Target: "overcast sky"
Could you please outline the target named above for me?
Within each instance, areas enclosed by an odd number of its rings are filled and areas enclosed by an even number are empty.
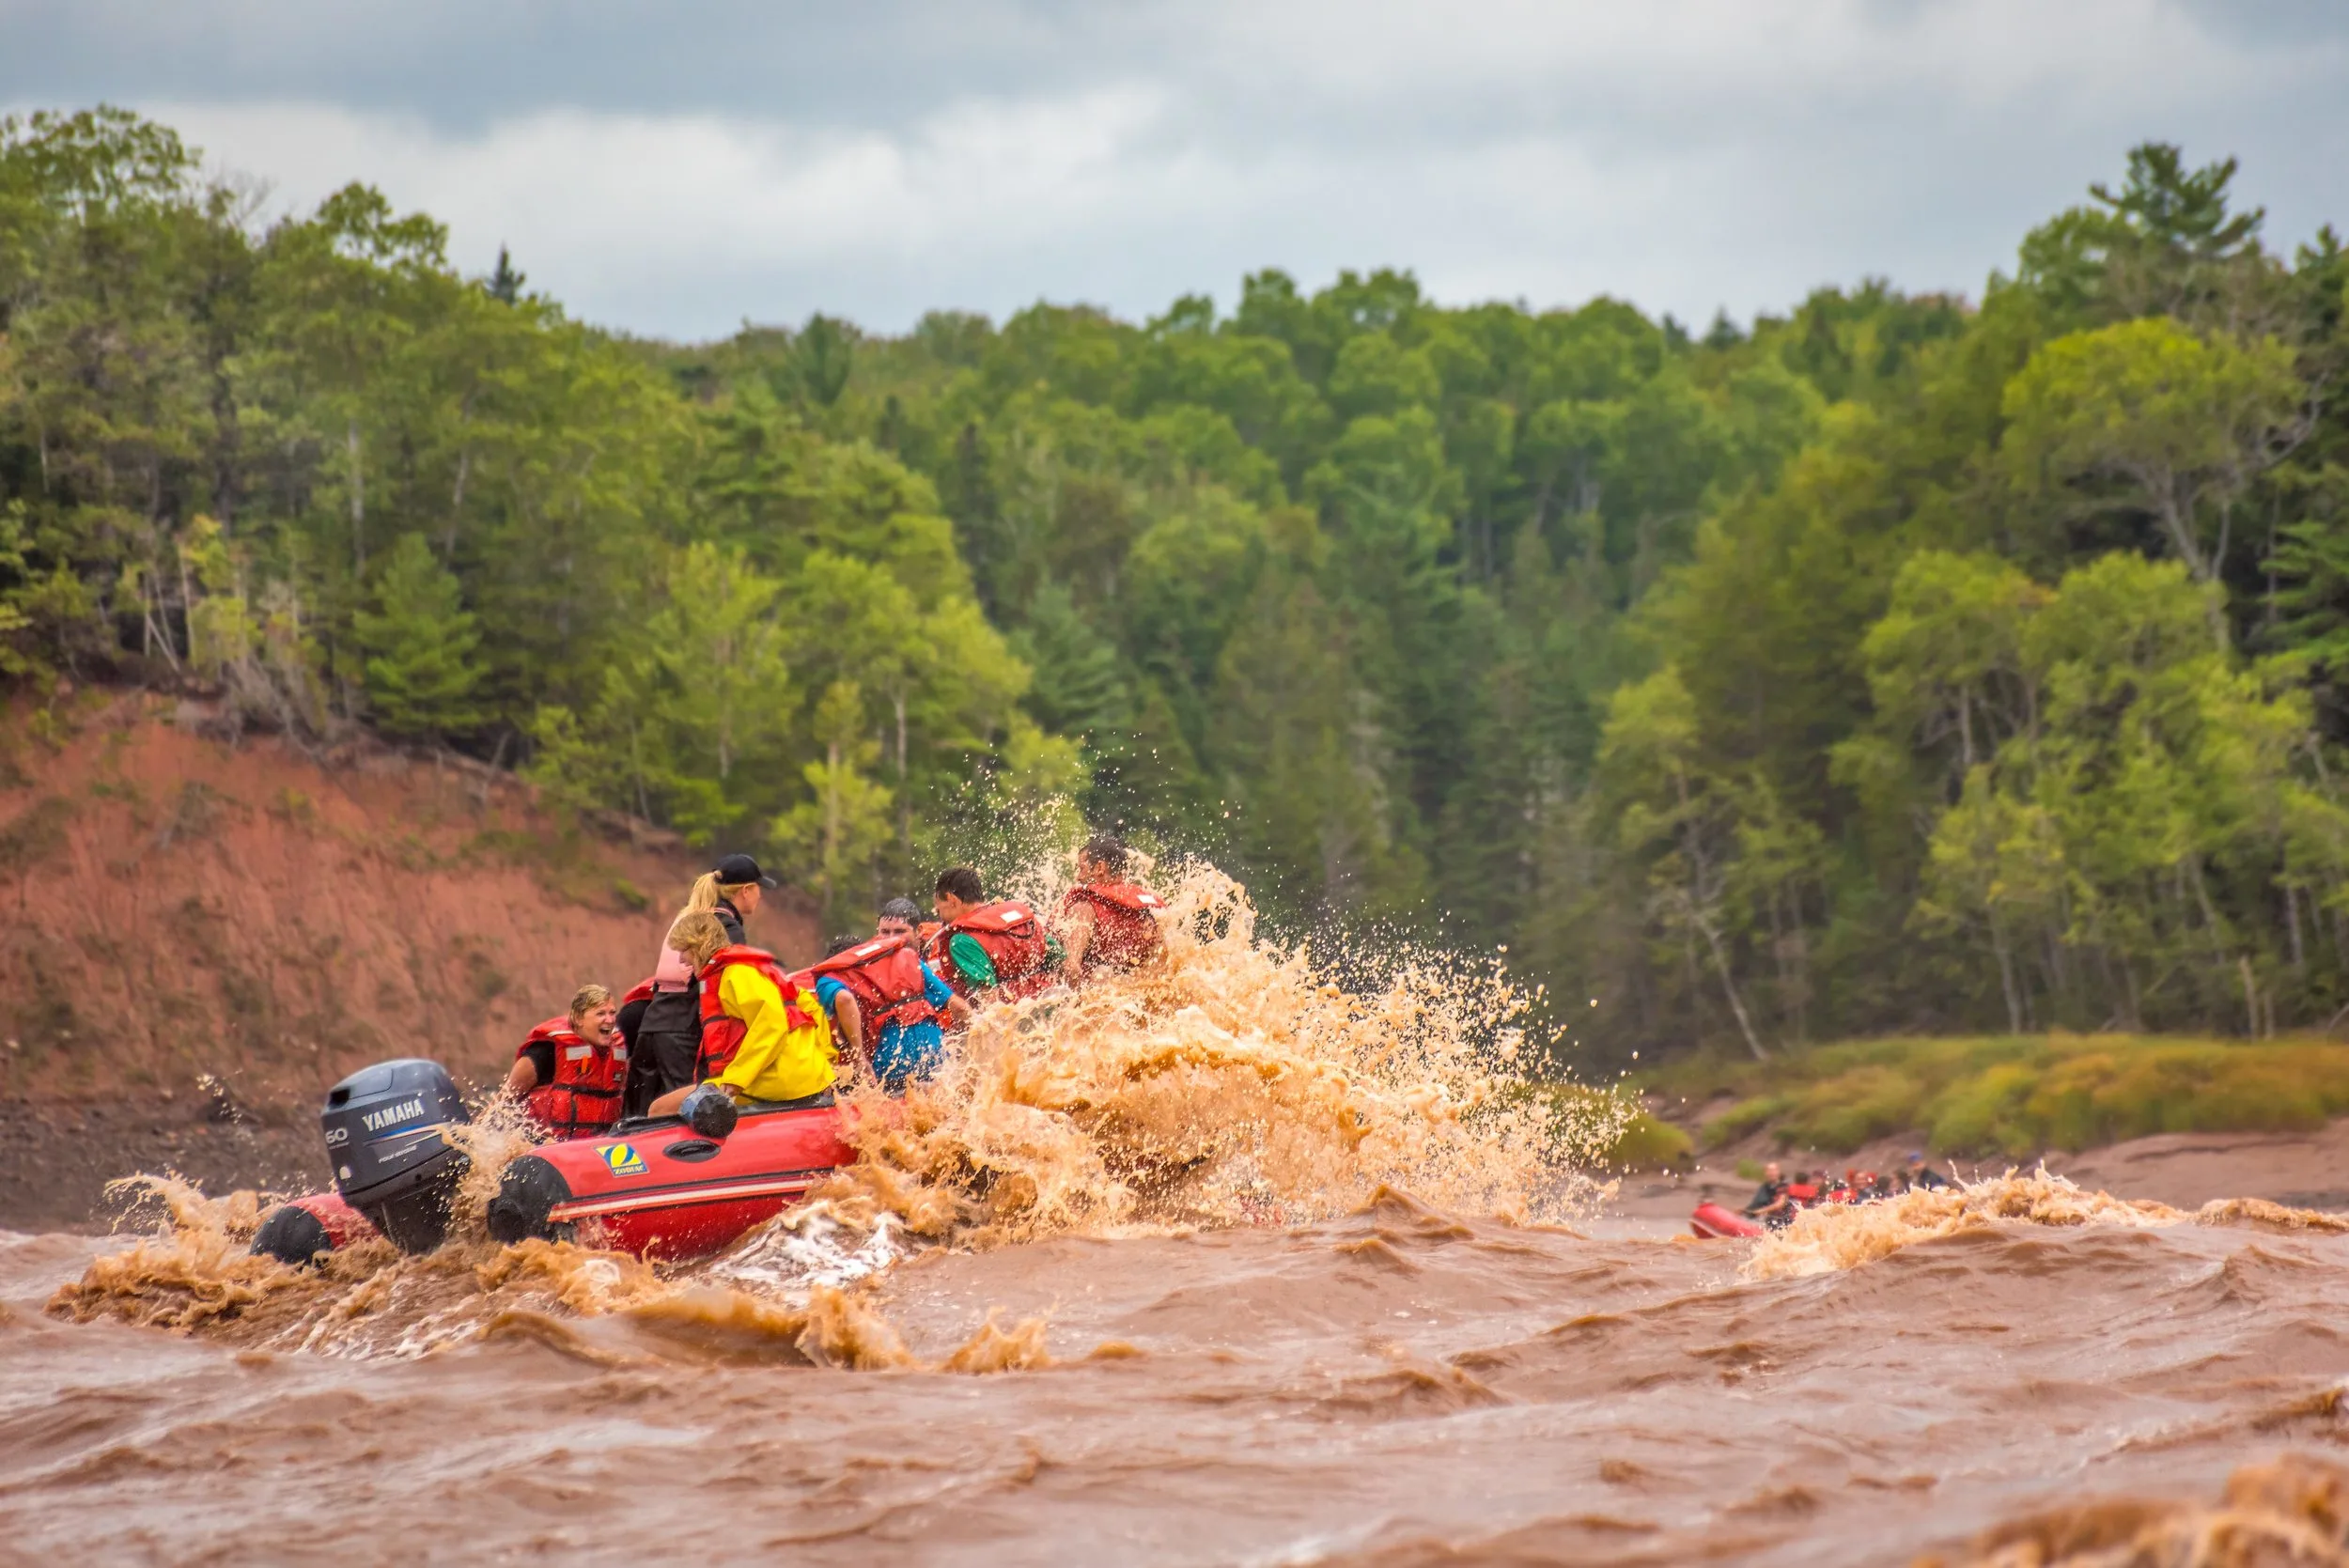
[[[2126,147],[2150,137],[2181,142],[2194,161],[2238,153],[2243,198],[2268,208],[2270,240],[2289,243],[2349,214],[2349,6],[2330,0],[846,0],[630,4],[587,0],[0,0],[0,104],[19,109],[118,101],[176,124],[220,167],[266,180],[278,207],[303,207],[354,177],[448,224],[459,265],[487,271],[503,241],[532,281],[591,321],[689,339],[824,311],[896,331],[934,306],[1007,314],[1039,298],[1099,303],[1139,319],[1188,291],[1232,303],[1244,272],[1275,265],[1315,286],[1343,267],[1404,266],[1445,302],[1505,297],[1547,307],[1608,292],[1692,322],[1785,307],[1816,285],[1885,274],[1906,288],[1979,291],[2026,228],[2119,172]]]

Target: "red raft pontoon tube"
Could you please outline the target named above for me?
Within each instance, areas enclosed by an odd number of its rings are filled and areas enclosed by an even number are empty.
[[[485,1217],[491,1236],[508,1245],[535,1235],[678,1262],[708,1256],[796,1203],[823,1176],[856,1157],[841,1137],[845,1107],[735,1113],[722,1103],[699,1131],[677,1117],[622,1122],[605,1136],[541,1145],[509,1163]],[[324,1141],[335,1172],[334,1191],[296,1200],[270,1212],[256,1235],[252,1250],[297,1265],[371,1234],[381,1234],[408,1253],[429,1252],[443,1240],[451,1203],[469,1162],[443,1131],[469,1119],[450,1078],[436,1063],[411,1059],[364,1068],[333,1088],[320,1113]]]
[[[1766,1232],[1763,1225],[1717,1203],[1708,1201],[1698,1205],[1691,1218],[1690,1229],[1697,1237],[1708,1239],[1760,1236]]]
[[[485,1218],[492,1238],[508,1245],[535,1235],[677,1262],[709,1256],[799,1201],[814,1184],[856,1156],[841,1138],[843,1110],[830,1108],[748,1112],[723,1137],[705,1136],[674,1118],[620,1126],[611,1136],[547,1144],[510,1162]]]

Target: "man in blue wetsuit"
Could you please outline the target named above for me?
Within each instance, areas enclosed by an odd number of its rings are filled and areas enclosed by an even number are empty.
[[[919,911],[910,900],[899,898],[883,905],[874,939],[841,938],[813,972],[818,1001],[852,1047],[864,1048],[878,1082],[891,1094],[902,1094],[909,1082],[934,1077],[945,1054],[941,1015],[958,1029],[969,1022],[970,1007],[920,957],[915,940]],[[845,978],[834,963],[873,944],[892,940],[898,944],[854,966],[854,976]],[[868,1036],[867,1018],[879,1016],[879,1027]]]

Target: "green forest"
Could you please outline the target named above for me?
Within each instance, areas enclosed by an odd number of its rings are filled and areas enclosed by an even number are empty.
[[[164,126],[104,108],[0,122],[0,675],[37,731],[68,684],[138,684],[214,700],[233,722],[314,743],[360,727],[523,770],[570,808],[618,811],[776,860],[846,924],[977,843],[1004,857],[1088,822],[1237,875],[1282,934],[1393,933],[1506,959],[1603,1060],[1692,1044],[1770,1056],[1808,1040],[1907,1031],[2190,1030],[2252,1036],[2325,1024],[2349,1001],[2349,260],[2330,229],[2280,250],[2231,191],[2236,166],[2149,143],[2021,241],[1978,301],[1868,283],[1699,332],[1604,297],[1574,308],[1435,304],[1407,271],[1347,272],[1315,290],[1275,270],[1244,278],[1232,311],[1190,295],[1146,321],[1042,303],[1002,322],[941,311],[894,338],[823,315],[695,347],[635,340],[572,320],[507,258],[485,277],[451,266],[443,227],[353,184],[304,217],[271,221]]]

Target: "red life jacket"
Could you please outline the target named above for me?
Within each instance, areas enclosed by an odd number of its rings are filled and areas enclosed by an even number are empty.
[[[723,1074],[746,1034],[746,1024],[725,1013],[720,989],[724,969],[736,964],[750,964],[775,985],[786,1006],[786,1027],[793,1030],[812,1027],[816,1021],[806,991],[795,977],[784,970],[773,955],[746,945],[731,944],[718,950],[699,970],[701,1037],[694,1077],[703,1082]]]
[[[642,1001],[648,1001],[656,992],[656,982],[647,978],[630,989],[621,1000],[621,1004],[625,1005]]]
[[[1064,920],[1080,905],[1090,906],[1093,911],[1093,935],[1083,957],[1083,967],[1089,970],[1103,968],[1134,969],[1163,954],[1163,938],[1154,913],[1168,907],[1157,894],[1136,885],[1122,882],[1083,884],[1071,888],[1064,897],[1060,908]]]
[[[1808,1205],[1819,1202],[1821,1194],[1819,1187],[1813,1184],[1790,1184],[1785,1190],[1791,1203],[1797,1205]]]
[[[928,949],[933,957],[941,960],[938,970],[949,986],[968,1000],[975,991],[951,962],[947,947],[956,934],[968,935],[988,955],[998,980],[990,994],[1011,1000],[1034,994],[1050,984],[1045,926],[1035,908],[1022,902],[1006,900],[980,906],[938,930]]]
[[[906,1026],[937,1020],[939,1014],[926,998],[920,950],[910,937],[878,937],[831,956],[803,972],[811,978],[829,976],[842,983],[858,1001],[868,1047],[891,1025]]]
[[[568,1018],[559,1017],[537,1024],[516,1053],[518,1059],[527,1055],[532,1046],[543,1043],[552,1047],[553,1071],[552,1081],[542,1082],[526,1095],[524,1105],[531,1118],[558,1140],[597,1136],[620,1118],[630,1052],[624,1041],[606,1047],[587,1041],[575,1031]]]

